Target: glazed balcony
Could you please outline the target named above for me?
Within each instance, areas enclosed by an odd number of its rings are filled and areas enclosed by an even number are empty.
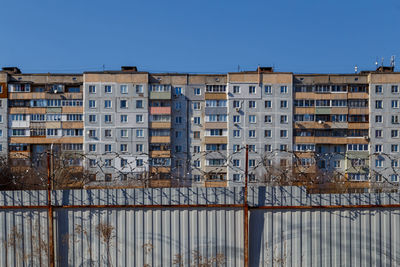
[[[171,91],[162,91],[164,92],[151,91],[149,97],[152,100],[171,100]]]
[[[150,107],[150,111],[149,109],[150,115],[170,115],[171,113],[171,107]]]

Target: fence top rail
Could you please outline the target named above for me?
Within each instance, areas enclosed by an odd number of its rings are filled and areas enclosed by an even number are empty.
[[[74,207],[105,206],[110,206],[155,207],[159,206],[172,207],[190,207],[188,206],[211,207],[223,206],[238,207],[244,204],[244,187],[226,187],[222,188],[153,188],[131,189],[120,189],[56,190],[52,191],[52,205],[57,207],[68,206]],[[305,188],[292,186],[284,187],[274,187],[252,186],[248,188],[248,205],[251,207],[317,207],[330,206],[336,207],[343,206],[369,206],[400,205],[400,192],[386,193],[365,193],[343,194],[308,194]],[[26,207],[30,206],[39,207],[48,205],[47,198],[47,191],[43,190],[27,190],[25,191],[0,191],[0,208],[15,207]]]

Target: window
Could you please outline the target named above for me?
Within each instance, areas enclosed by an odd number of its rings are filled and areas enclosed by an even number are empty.
[[[196,110],[200,110],[201,108],[201,103],[199,102],[193,102],[193,109]]]
[[[96,108],[96,101],[94,100],[89,100],[89,108]]]
[[[382,100],[376,100],[375,103],[375,108],[378,109],[382,109],[383,107]]]
[[[256,131],[254,130],[249,130],[249,138],[255,138],[256,136]]]
[[[280,122],[281,124],[286,123],[288,122],[288,118],[287,115],[281,115],[280,118]]]
[[[107,123],[112,123],[112,116],[110,115],[104,115],[104,122]]]
[[[199,125],[201,124],[201,118],[199,117],[193,117],[193,120],[194,124]]]
[[[382,123],[382,115],[376,115],[375,118],[375,122],[378,123]]]
[[[143,144],[136,144],[136,152],[143,152]]]
[[[196,139],[200,139],[200,131],[194,131],[193,134],[193,138]]]
[[[255,160],[254,159],[250,159],[248,163],[249,167],[255,167]]]
[[[200,160],[195,160],[194,163],[194,167],[198,168],[202,167],[201,166]]]
[[[121,159],[120,164],[123,169],[125,166],[127,166],[128,162],[127,159]]]
[[[182,131],[175,131],[175,137],[178,138],[182,138]]]
[[[143,100],[136,100],[136,108],[139,109],[143,108]]]
[[[281,86],[280,89],[281,94],[287,94],[288,93],[287,88],[287,86]]]
[[[128,137],[128,130],[126,129],[122,129],[120,130],[121,138],[125,138]]]
[[[145,137],[144,136],[144,131],[142,129],[138,129],[137,131],[136,129],[136,137],[141,138]]]
[[[233,181],[237,182],[241,180],[241,175],[239,174],[233,174]]]
[[[256,94],[256,87],[254,86],[249,86],[249,94]]]
[[[239,138],[240,136],[240,130],[233,130],[233,137]]]
[[[120,100],[120,108],[122,109],[126,109],[128,106],[127,100]]]
[[[264,137],[268,137],[268,138],[272,137],[272,131],[270,130],[265,130],[264,133]]]
[[[272,89],[270,85],[266,85],[265,84],[264,89],[265,94],[272,94]]]
[[[391,166],[394,167],[398,167],[398,160],[392,160],[391,162]]]
[[[398,152],[398,145],[396,144],[392,144],[391,147],[391,152]]]
[[[269,144],[265,145],[264,146],[264,151],[267,152],[271,152],[272,150],[272,146]]]
[[[249,108],[256,108],[256,101],[251,100],[250,102],[249,100]]]
[[[250,152],[255,152],[256,150],[256,146],[254,145],[248,145],[249,151]]]
[[[396,85],[392,85],[391,88],[391,92],[394,93],[398,93],[398,86]]]
[[[180,153],[178,152],[182,152],[182,146],[180,145],[176,146],[175,147],[175,152]]]
[[[382,174],[375,174],[375,180],[381,182],[382,180],[383,179]]]
[[[393,138],[397,138],[398,136],[398,130],[391,130],[391,137]]]
[[[196,153],[200,153],[200,146],[193,146],[193,152]]]
[[[241,107],[240,102],[241,101],[235,100],[233,102],[233,108],[240,108]]]
[[[144,92],[143,85],[136,85],[136,93],[142,94]]]
[[[111,85],[105,85],[105,93],[112,93],[112,89]]]
[[[89,85],[89,93],[91,94],[95,94],[96,92],[96,86],[94,85]]]
[[[340,160],[336,160],[332,163],[334,163],[334,168],[340,168],[341,164],[341,161]]]
[[[392,108],[397,108],[395,109],[399,108],[398,101],[399,100],[392,100],[391,103]]]
[[[196,182],[200,182],[201,180],[201,176],[199,175],[195,175],[193,176],[194,178],[195,183]]]
[[[382,85],[376,85],[375,87],[375,91],[377,94],[381,94],[382,92]]]
[[[136,122],[138,123],[142,123],[143,121],[143,115],[141,114],[137,114],[136,117]]]
[[[378,138],[382,138],[382,130],[375,130],[375,137]]]
[[[47,136],[58,136],[58,129],[47,129]]]
[[[267,123],[272,123],[272,116],[270,115],[266,115],[264,118],[264,122]]]
[[[399,122],[399,116],[397,115],[392,115],[391,120],[392,124],[398,124]]]
[[[287,151],[287,145],[285,144],[281,144],[280,147],[280,151]]]
[[[181,124],[182,122],[182,117],[180,116],[176,117],[175,118],[175,123],[177,124]]]
[[[233,86],[233,93],[235,94],[239,94],[240,92],[240,86]]]
[[[111,129],[108,129],[104,130],[104,135],[107,139],[108,138],[112,136],[112,132]]]
[[[89,152],[93,152],[96,151],[96,144],[89,144]]]
[[[287,138],[288,137],[287,130],[280,130],[280,137],[283,138]]]
[[[175,108],[176,110],[180,110],[182,107],[182,103],[180,102],[175,102]]]
[[[106,151],[104,152],[111,152],[111,144],[105,144],[104,150]]]
[[[254,115],[249,115],[249,123],[256,123],[256,116]]]
[[[105,100],[104,103],[104,108],[109,108],[107,109],[111,108],[111,100]]]
[[[381,158],[377,159],[375,161],[375,167],[379,167],[377,168],[383,167],[383,161],[385,161]]]
[[[288,106],[287,105],[287,101],[286,100],[282,100],[281,102],[280,100],[280,107],[283,108],[287,108]]]
[[[393,174],[389,177],[391,177],[391,182],[397,182],[398,180],[398,175],[397,174]]]
[[[90,115],[89,116],[89,122],[96,122],[97,118],[97,116],[92,114]]]
[[[233,152],[238,152],[240,149],[240,145],[236,144],[234,145],[233,146]]]
[[[96,163],[96,160],[94,159],[89,159],[89,166],[91,167],[95,167]]]
[[[180,87],[175,87],[175,95],[177,96],[181,96],[182,94],[182,88]]]
[[[120,122],[122,123],[126,123],[128,120],[128,116],[126,114],[122,114],[121,116],[120,114]]]
[[[120,85],[120,93],[123,94],[127,94],[128,92],[128,86],[126,85]]]
[[[201,95],[201,91],[200,88],[194,88],[194,95]]]
[[[236,123],[240,123],[240,116],[238,115],[234,115],[233,118],[233,122]]]
[[[381,144],[377,144],[376,146],[375,144],[375,152],[380,153],[378,152],[382,152],[382,145]]]
[[[96,130],[89,130],[89,134],[88,134],[90,138],[92,138],[96,137]]]
[[[104,175],[105,179],[105,181],[111,181],[112,179],[112,174],[108,173],[105,173],[105,177]],[[111,161],[109,166],[106,165],[106,167],[110,167],[111,165]],[[108,162],[107,163],[108,165]]]
[[[233,159],[233,166],[236,167],[240,167],[240,160],[238,159]]]

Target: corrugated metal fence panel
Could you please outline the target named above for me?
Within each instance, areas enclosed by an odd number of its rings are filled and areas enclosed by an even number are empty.
[[[183,263],[183,266],[198,266],[198,260],[214,260],[219,259],[227,263],[221,266],[243,266],[243,211],[237,208],[225,209],[196,208],[192,209],[167,209],[58,209],[56,213],[56,238],[57,258],[60,266],[181,266],[177,263]]]
[[[234,187],[230,188],[157,188],[135,189],[102,189],[80,190],[62,190],[54,191],[52,199],[54,205],[58,206],[65,205],[176,205],[199,204],[242,204],[244,191],[242,187]]]
[[[400,262],[400,210],[392,209],[339,209],[335,210],[315,209],[311,210],[251,210],[250,217],[250,266],[398,266]]]
[[[265,206],[325,206],[330,205],[334,206],[347,205],[377,205],[396,204],[400,204],[400,192],[390,193],[371,193],[337,194],[307,194],[306,189],[302,187],[296,187],[249,187],[248,192],[248,203],[250,207]]]
[[[0,210],[0,266],[47,266],[48,262],[48,250],[47,219],[47,212],[44,210]]]
[[[46,206],[47,204],[47,191],[41,190],[33,190],[29,191],[27,190],[25,191],[0,191],[0,206]]]

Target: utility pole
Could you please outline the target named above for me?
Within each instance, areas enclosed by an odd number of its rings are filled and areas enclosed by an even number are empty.
[[[247,199],[248,191],[248,155],[249,149],[247,144],[246,143],[245,168],[245,175],[244,200],[244,250],[244,266],[247,267],[249,266],[248,262],[249,254],[249,242],[248,215],[248,203]]]

